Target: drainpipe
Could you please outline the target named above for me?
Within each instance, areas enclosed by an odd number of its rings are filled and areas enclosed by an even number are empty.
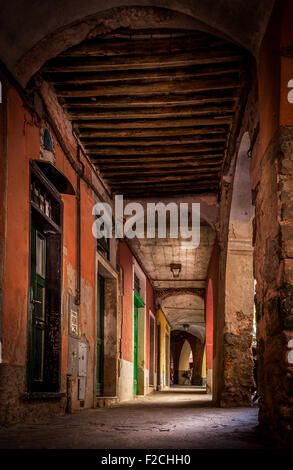
[[[80,182],[81,178],[79,173],[77,173],[77,183],[76,206],[77,228],[77,264],[76,289],[75,304],[80,306],[81,288],[81,199]],[[77,159],[82,169],[82,175],[84,172],[84,166],[81,161],[80,154],[80,147],[81,146],[77,145]]]

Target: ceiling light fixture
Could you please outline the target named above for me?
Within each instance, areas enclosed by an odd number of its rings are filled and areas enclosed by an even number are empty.
[[[181,264],[171,263],[170,265],[170,269],[172,273],[174,278],[178,278],[181,270]]]

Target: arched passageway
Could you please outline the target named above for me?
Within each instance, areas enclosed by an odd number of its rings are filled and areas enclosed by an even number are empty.
[[[292,171],[293,122],[291,89],[293,72],[292,57],[292,1],[257,1],[189,2],[188,7],[175,1],[166,2],[101,2],[72,0],[61,2],[19,2],[17,19],[13,2],[6,2],[0,18],[0,79],[1,85],[0,130],[1,170],[0,200],[3,214],[0,231],[3,266],[0,271],[0,390],[1,424],[11,424],[88,408],[102,407],[150,394],[158,398],[169,389],[171,354],[175,383],[179,383],[184,352],[191,348],[193,360],[191,383],[206,386],[218,408],[249,406],[252,380],[251,340],[255,289],[261,429],[283,442],[292,440],[293,327],[292,318]],[[187,244],[185,234],[158,230],[162,218],[168,223],[184,219],[178,205],[188,207],[184,231],[193,228],[191,204],[200,204],[200,243]],[[107,203],[108,223],[114,231],[94,239],[92,227],[102,215],[92,210],[95,203]],[[148,227],[147,207],[159,203],[157,216]],[[139,209],[143,212],[133,222],[132,214]],[[127,237],[140,229],[143,236]],[[128,231],[122,234],[123,222],[127,222]]]

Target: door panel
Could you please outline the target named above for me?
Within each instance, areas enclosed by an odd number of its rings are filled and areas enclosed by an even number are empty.
[[[97,323],[97,382],[96,395],[100,397],[103,393],[104,371],[104,288],[105,290],[104,280],[105,279],[98,275],[98,300]]]
[[[134,366],[133,364],[134,370],[134,377],[133,375],[134,381],[134,395],[137,395],[137,356],[138,358],[137,350],[137,346],[138,326],[138,308],[136,303],[134,303]]]
[[[31,249],[31,285],[30,292],[31,314],[31,341],[30,362],[29,366],[30,386],[33,391],[41,391],[43,387],[44,377],[44,361],[46,325],[45,311],[46,293],[46,239],[44,234],[33,225],[31,236],[32,240]]]

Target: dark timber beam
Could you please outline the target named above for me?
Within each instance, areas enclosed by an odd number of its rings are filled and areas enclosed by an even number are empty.
[[[196,107],[191,106],[164,108],[148,108],[143,110],[139,108],[125,109],[116,108],[112,110],[111,109],[79,108],[66,108],[72,120],[86,119],[85,120],[93,119],[98,120],[109,119],[113,119],[113,115],[117,119],[139,119],[166,118],[177,116],[175,117],[188,117],[206,115],[228,115],[231,117],[234,110],[233,102],[228,104],[223,103],[223,105],[216,106],[200,105]]]
[[[160,146],[158,145],[189,144],[215,142],[225,143],[227,137],[223,134],[207,135],[195,135],[193,136],[185,136],[179,137],[175,136],[172,138],[171,136],[166,138],[162,137],[157,140],[153,138],[135,139],[118,139],[104,138],[100,139],[92,138],[81,138],[83,145],[90,149],[98,147],[111,146],[129,146],[138,145],[142,146],[149,145],[153,145]]]
[[[159,128],[181,127],[204,126],[218,126],[222,124],[231,124],[233,119],[232,117],[222,116],[217,116],[210,118],[206,117],[196,118],[167,119],[137,120],[130,120],[126,119],[122,120],[115,120],[113,115],[113,120],[103,121],[81,121],[75,120],[75,124],[80,128],[90,128],[88,127],[99,129],[131,129],[152,128],[150,129]]]
[[[221,50],[215,49],[202,50],[194,52],[185,52],[173,54],[169,54],[142,56],[131,56],[126,59],[122,56],[102,57],[58,57],[49,61],[43,68],[43,72],[55,72],[66,68],[68,72],[91,71],[101,71],[122,70],[158,68],[175,67],[232,62],[238,62],[243,60],[245,56],[241,51],[229,48]]]
[[[241,64],[237,62],[233,63],[219,64],[210,64],[185,67],[181,67],[174,69],[170,68],[162,69],[135,70],[125,71],[99,72],[90,72],[86,71],[82,72],[66,72],[66,69],[62,68],[58,71],[44,73],[44,78],[49,82],[55,85],[72,84],[78,84],[118,82],[120,83],[141,80],[147,81],[152,80],[169,80],[171,76],[174,79],[188,79],[198,77],[216,76],[225,75],[233,73],[239,73]]]
[[[206,143],[208,144],[200,143],[202,144],[186,145],[179,145],[159,146],[148,146],[144,148],[132,146],[133,147],[123,147],[123,148],[111,146],[103,146],[103,148],[92,148],[91,146],[87,146],[86,149],[89,155],[117,155],[117,156],[130,154],[134,155],[157,154],[170,154],[184,152],[197,152],[214,150],[217,151],[224,151],[224,146],[217,143]]]
[[[151,83],[136,84],[132,84],[131,88],[127,85],[107,85],[103,84],[73,85],[59,85],[55,87],[56,89],[57,96],[62,97],[83,97],[90,96],[90,97],[110,95],[112,96],[117,95],[145,95],[149,94],[154,95],[165,93],[193,93],[197,91],[212,90],[219,90],[235,88],[240,86],[238,78],[233,77],[201,78],[195,78],[187,81],[183,80],[179,81],[174,80],[165,82],[155,81]]]
[[[128,95],[103,96],[95,97],[91,96],[87,97],[72,97],[60,98],[60,100],[64,106],[71,107],[94,107],[98,108],[103,107],[108,107],[112,108],[119,107],[142,107],[165,106],[169,107],[176,106],[183,106],[187,105],[221,103],[226,101],[235,102],[238,96],[238,89],[234,88],[230,89],[226,89],[213,91],[214,90],[207,90],[202,92],[182,93],[179,94],[173,93],[157,95]]]
[[[204,153],[202,150],[197,153],[181,154],[173,155],[175,154],[169,155],[165,154],[161,155],[155,154],[146,154],[140,157],[136,154],[131,155],[127,155],[107,156],[103,155],[92,157],[91,160],[93,164],[119,164],[127,162],[132,163],[138,162],[147,164],[149,162],[174,162],[188,160],[198,161],[199,163],[207,161],[211,161],[214,157],[215,161],[219,158],[223,158],[223,151],[219,152],[211,153],[212,152]]]
[[[160,137],[163,138],[172,137],[195,136],[195,135],[199,136],[223,134],[226,136],[227,128],[225,127],[217,127],[212,126],[208,127],[188,127],[184,128],[178,127],[179,128],[147,129],[125,129],[127,130],[105,129],[101,130],[93,128],[81,129],[75,128],[81,139],[93,138],[99,138],[104,139],[111,138],[115,139],[120,138],[130,139],[131,138],[139,139],[156,138]]]
[[[149,56],[150,52],[156,55],[168,53],[173,54],[183,51],[191,51],[214,48],[218,49],[227,47],[226,41],[209,35],[202,34],[197,36],[189,36],[178,38],[155,39],[151,38],[147,40],[143,39],[127,40],[111,39],[105,40],[102,38],[88,40],[77,46],[69,49],[65,52],[59,55],[59,57],[83,57],[94,56],[103,57],[108,56],[112,57],[123,56],[130,56],[135,55]],[[234,47],[234,51],[239,52],[239,48]]]

